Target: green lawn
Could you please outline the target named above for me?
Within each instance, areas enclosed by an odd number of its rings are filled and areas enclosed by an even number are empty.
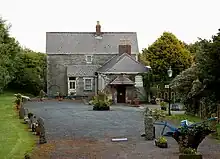
[[[179,114],[177,115],[166,116],[166,119],[169,120],[173,120],[179,122],[182,120],[187,120],[191,122],[198,122],[202,121],[199,117],[183,114]]]
[[[35,141],[35,136],[31,134],[31,133],[27,131],[27,125],[21,123],[22,120],[18,120],[18,116],[14,110],[13,106],[13,102],[15,98],[13,94],[14,93],[6,93],[4,94],[0,94],[0,153],[1,159],[23,159],[26,152],[30,152],[33,148],[36,142]]]

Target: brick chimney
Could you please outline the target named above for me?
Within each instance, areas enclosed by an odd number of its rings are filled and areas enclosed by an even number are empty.
[[[131,55],[131,44],[129,40],[120,40],[119,49],[119,54],[127,53],[127,54]]]
[[[100,21],[97,21],[96,28],[96,35],[99,36],[101,35],[101,26],[99,22]]]

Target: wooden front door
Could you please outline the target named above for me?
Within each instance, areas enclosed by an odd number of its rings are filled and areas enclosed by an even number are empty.
[[[126,92],[126,87],[122,85],[120,86],[118,86],[117,89],[117,103],[125,103],[126,101],[126,94],[125,96]]]

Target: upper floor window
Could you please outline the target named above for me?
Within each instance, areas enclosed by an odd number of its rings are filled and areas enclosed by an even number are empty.
[[[92,64],[93,57],[92,59],[92,55],[86,55],[86,63],[90,64],[91,62]]]

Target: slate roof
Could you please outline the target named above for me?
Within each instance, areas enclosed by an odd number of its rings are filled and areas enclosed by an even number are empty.
[[[102,39],[96,39],[95,36],[95,32],[47,32],[46,35],[46,51],[48,54],[51,53],[109,53],[111,54],[118,53],[118,44],[119,46],[121,40],[126,39],[130,41],[132,50],[130,51],[133,53],[137,53],[139,52],[138,45],[137,36],[136,32],[102,32]]]
[[[69,65],[71,66],[67,66],[67,76],[78,76],[76,77],[84,76],[82,77],[90,76],[94,76],[94,72],[101,66],[99,65]]]
[[[117,77],[109,84],[114,85],[119,85],[123,84],[130,85],[134,85],[135,83],[133,81],[126,77],[122,76],[119,76]]]
[[[102,67],[97,70],[97,72],[105,72],[122,73],[133,72],[137,72],[141,73],[146,72],[150,69],[149,68],[145,66],[131,57],[129,54],[125,53],[123,54],[114,56],[114,57],[105,63]]]

